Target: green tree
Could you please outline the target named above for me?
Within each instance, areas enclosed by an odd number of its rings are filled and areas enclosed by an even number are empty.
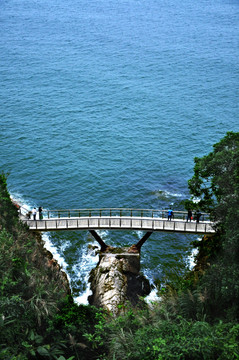
[[[198,205],[202,210],[211,212],[213,218],[217,223],[218,228],[222,226],[228,230],[233,224],[233,228],[238,229],[238,223],[239,183],[239,133],[228,132],[226,136],[218,143],[213,146],[213,151],[207,155],[201,158],[195,157],[194,175],[188,182],[190,191],[192,195],[200,199]]]
[[[5,228],[9,231],[15,232],[14,226],[18,220],[18,211],[16,207],[12,202],[7,189],[7,175],[2,172],[1,174],[0,172],[0,218],[1,226]]]
[[[224,138],[218,143],[214,145],[212,152],[201,158],[195,158],[194,175],[188,182],[190,191],[193,196],[200,199],[198,205],[203,211],[210,212],[212,220],[215,222],[216,235],[213,248],[209,250],[208,257],[208,263],[211,265],[201,280],[200,284],[202,292],[207,293],[206,310],[212,317],[219,316],[228,316],[232,319],[239,318],[239,231],[239,211],[238,207],[239,201],[239,133],[228,132]]]

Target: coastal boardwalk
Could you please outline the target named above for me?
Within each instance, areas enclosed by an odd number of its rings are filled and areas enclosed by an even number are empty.
[[[27,217],[26,211],[21,208],[21,212],[20,216],[21,220],[27,224],[30,230],[46,232],[50,231],[71,230],[88,230],[90,231],[106,229],[117,230],[137,230],[150,232],[172,232],[183,233],[206,234],[211,234],[215,233],[213,226],[214,225],[209,219],[209,215],[202,212],[199,223],[195,220],[187,221],[187,212],[181,211],[174,211],[172,220],[169,222],[167,215],[167,210],[135,209],[118,209],[114,208],[110,209],[84,209],[62,210],[53,210],[49,211],[43,210],[41,220],[38,213],[35,220]]]

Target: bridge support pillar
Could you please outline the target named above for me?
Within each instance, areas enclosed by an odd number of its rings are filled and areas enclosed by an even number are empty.
[[[147,232],[137,244],[135,244],[135,248],[136,247],[139,252],[142,246],[145,242],[150,236],[152,233],[153,232]]]
[[[107,245],[105,243],[97,233],[95,230],[89,230],[89,231],[91,234],[100,245],[101,246],[101,250],[102,252],[106,250],[107,249]]]

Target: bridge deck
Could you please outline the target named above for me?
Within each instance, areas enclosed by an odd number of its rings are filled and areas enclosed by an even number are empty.
[[[31,231],[43,231],[76,230],[100,230],[104,229],[121,230],[136,230],[147,231],[179,232],[184,233],[207,234],[215,233],[212,222],[208,221],[201,221],[198,223],[194,220],[190,222],[180,219],[175,218],[170,221],[164,218],[156,217],[119,216],[96,216],[52,218],[39,220],[29,220],[22,216],[22,221],[26,223]]]

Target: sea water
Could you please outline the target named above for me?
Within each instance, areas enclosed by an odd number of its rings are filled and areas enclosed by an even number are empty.
[[[48,209],[123,207],[155,209],[166,208],[172,203],[174,210],[180,209],[180,201],[189,197],[187,182],[193,173],[194,156],[200,157],[212,151],[213,144],[217,142],[229,131],[239,131],[238,106],[239,71],[238,66],[239,0],[204,0],[197,2],[186,0],[118,0],[71,0],[67,1],[25,0],[2,1],[0,5],[0,169],[9,174],[8,183],[12,196],[29,209],[38,206]],[[91,269],[98,262],[90,243],[94,247],[95,243],[89,233],[80,231],[43,234],[46,243],[67,273],[76,298],[84,301],[87,288],[87,278]],[[187,259],[195,236],[160,233],[153,233],[142,248],[142,271],[153,282],[164,277],[168,271]],[[135,244],[144,234],[140,232],[105,231],[100,233],[106,243],[113,246],[122,246]]]

